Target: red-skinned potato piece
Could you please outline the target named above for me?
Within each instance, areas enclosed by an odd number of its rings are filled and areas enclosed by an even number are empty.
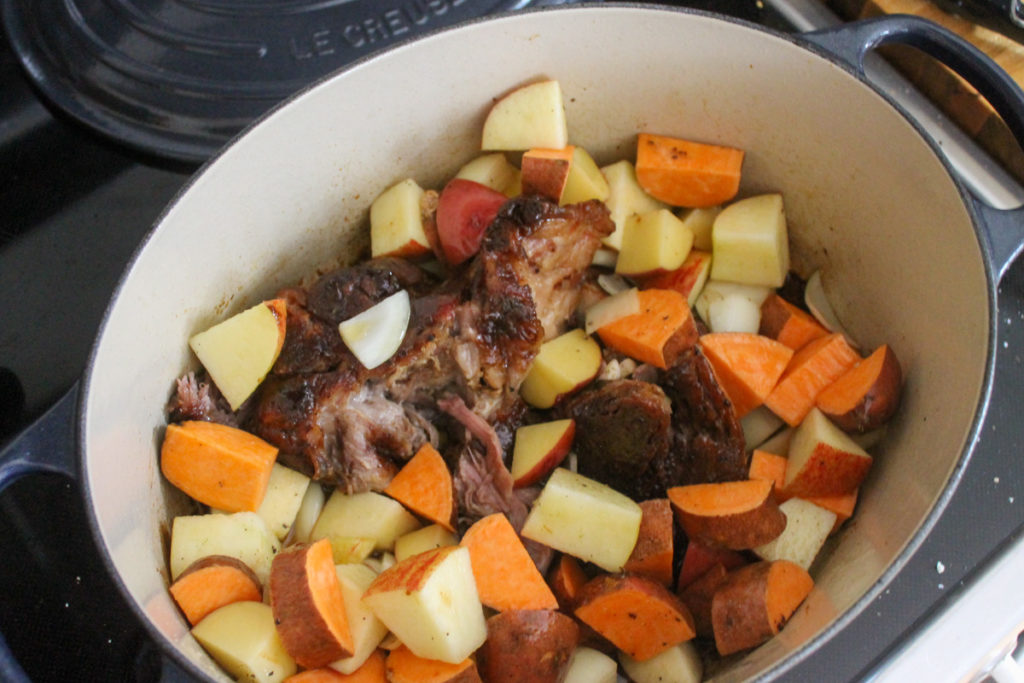
[[[624,571],[650,578],[667,587],[672,586],[673,572],[673,546],[674,526],[672,509],[668,499],[652,499],[638,503],[643,511],[638,539],[630,558],[624,566]]]
[[[657,582],[637,575],[604,575],[593,578],[582,590],[575,616],[636,661],[645,661],[675,645],[693,638],[696,634],[692,616],[683,602],[674,594]]]
[[[687,544],[677,582],[677,592],[681,592],[691,583],[699,578],[717,564],[721,564],[727,570],[732,570],[748,563],[746,558],[741,552],[720,548],[711,548],[692,540]]]
[[[563,679],[573,652],[579,642],[579,627],[571,617],[554,610],[513,610],[497,614],[487,619],[487,640],[477,653],[477,661],[483,680],[507,683],[557,683]]]
[[[262,601],[262,587],[255,573],[243,562],[237,558],[221,555],[213,555],[198,559],[182,572],[170,587],[170,592],[190,623],[194,626],[207,615],[222,606],[239,601]]]
[[[273,561],[269,578],[270,600],[278,633],[286,650],[298,664],[305,668],[317,668],[353,654],[354,646],[347,619],[342,589],[334,567],[332,548],[328,539],[322,539],[314,543],[294,545],[278,553]]]
[[[759,479],[673,487],[668,490],[668,496],[673,506],[678,521],[689,539],[708,546],[739,550],[749,549],[768,542],[780,535],[786,526],[786,516],[779,509],[772,492],[773,483]]]
[[[449,264],[456,265],[470,258],[478,251],[484,232],[494,219],[502,205],[508,199],[504,194],[477,182],[461,178],[454,178],[447,183],[440,194],[435,218],[437,231],[442,251]]]
[[[720,563],[716,563],[708,570],[679,593],[680,598],[690,611],[693,617],[697,635],[701,637],[713,637],[712,612],[712,603],[714,595],[718,589],[726,580],[729,571]]]
[[[757,646],[777,634],[813,588],[813,581],[807,572],[794,563],[784,560],[760,562],[746,566],[731,572],[717,589],[712,600],[712,622],[716,646],[721,655],[727,655]]]
[[[862,433],[878,428],[888,421],[899,407],[902,385],[902,371],[897,357],[888,345],[883,345],[819,393],[816,399],[816,405],[827,417],[844,431]]]

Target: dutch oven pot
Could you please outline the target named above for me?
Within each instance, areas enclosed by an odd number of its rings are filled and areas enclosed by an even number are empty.
[[[438,187],[478,151],[481,123],[493,97],[542,76],[558,78],[564,90],[571,139],[604,163],[631,156],[639,130],[737,146],[747,151],[741,193],[784,192],[795,264],[806,274],[819,267],[839,318],[866,350],[888,342],[903,362],[907,379],[902,408],[878,449],[855,519],[829,545],[814,569],[816,588],[779,637],[728,666],[720,680],[779,676],[851,619],[885,586],[918,545],[951,494],[984,418],[996,346],[995,287],[1024,237],[1024,215],[985,207],[971,196],[911,120],[861,77],[863,54],[885,41],[913,44],[939,57],[973,82],[998,109],[1019,139],[1024,139],[1024,98],[1009,78],[972,47],[927,22],[896,16],[819,34],[793,37],[708,14],[633,5],[594,5],[518,13],[471,23],[402,45],[343,70],[273,111],[205,166],[169,207],[133,258],[107,311],[78,396],[76,465],[40,462],[53,454],[32,445],[68,428],[43,421],[34,438],[24,438],[6,453],[0,481],[34,469],[68,469],[80,479],[100,553],[133,609],[165,651],[197,678],[226,679],[193,639],[167,592],[167,531],[170,518],[186,509],[182,495],[161,480],[157,457],[167,400],[175,378],[193,364],[186,342],[189,335],[365,248],[367,206],[380,191],[409,176],[425,187]]]

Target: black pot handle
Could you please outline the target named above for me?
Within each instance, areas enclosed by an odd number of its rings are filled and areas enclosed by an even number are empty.
[[[866,78],[864,60],[868,53],[885,44],[898,43],[916,48],[935,58],[963,78],[981,94],[1001,117],[1018,142],[1024,148],[1024,92],[1008,74],[985,54],[963,38],[933,22],[915,16],[898,14],[874,18],[819,31],[804,33],[803,37],[844,61]],[[983,242],[997,282],[1024,248],[1024,208],[1004,210],[993,208],[975,198],[974,205],[980,220]]]
[[[75,478],[77,470],[75,464],[75,421],[79,388],[77,383],[47,412],[17,437],[0,452],[0,492],[22,476],[39,473],[57,473]],[[30,683],[28,677],[11,652],[0,633],[0,680],[12,683]]]

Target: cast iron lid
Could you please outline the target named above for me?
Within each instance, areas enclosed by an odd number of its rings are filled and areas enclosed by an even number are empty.
[[[22,65],[47,100],[86,125],[133,148],[165,158],[189,162],[204,161],[260,114],[298,89],[352,61],[391,44],[471,18],[531,6],[560,3],[540,0],[1,0],[4,27]]]

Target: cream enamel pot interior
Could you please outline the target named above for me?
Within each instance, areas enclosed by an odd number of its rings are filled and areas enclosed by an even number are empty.
[[[901,18],[870,22],[805,40],[706,14],[631,5],[569,6],[508,15],[446,30],[357,63],[275,109],[204,167],[166,211],[127,269],[107,312],[82,386],[78,414],[78,468],[98,543],[116,581],[156,640],[192,674],[226,680],[195,642],[167,592],[167,531],[169,518],[184,508],[182,496],[161,481],[157,459],[166,402],[175,378],[193,363],[185,343],[190,334],[320,269],[353,257],[367,242],[365,219],[371,199],[395,182],[412,176],[424,187],[437,187],[478,151],[480,126],[493,98],[538,77],[556,77],[563,86],[571,139],[604,163],[631,156],[637,131],[650,131],[740,147],[747,151],[741,194],[783,191],[795,261],[805,273],[820,267],[839,317],[865,350],[887,342],[898,352],[907,378],[902,409],[879,448],[854,521],[833,541],[815,567],[816,589],[779,636],[720,671],[721,681],[778,676],[866,605],[911,554],[952,490],[985,414],[995,341],[993,291],[1024,234],[1020,213],[988,210],[973,200],[911,121],[856,74],[861,54],[879,42],[899,39],[939,52],[984,90],[1021,138],[1024,102],[1006,77],[976,52],[927,23]],[[8,456],[2,480],[39,466],[37,453]],[[844,53],[845,63],[819,46]]]

